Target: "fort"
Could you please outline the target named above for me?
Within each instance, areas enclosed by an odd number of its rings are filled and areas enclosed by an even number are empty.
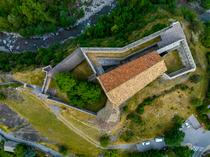
[[[167,80],[171,80],[188,73],[195,71],[196,67],[184,33],[180,23],[176,22],[170,25],[170,26],[132,43],[124,47],[118,48],[90,47],[82,47],[77,49],[71,54],[53,68],[49,66],[43,69],[46,73],[46,75],[42,89],[43,94],[47,93],[50,84],[51,78],[60,72],[69,71],[73,69],[83,61],[86,60],[94,73],[89,77],[89,81],[98,80],[108,99],[105,107],[97,113],[98,120],[109,123],[114,123],[118,121],[120,113],[119,108],[123,104],[130,98],[150,83],[159,77]],[[177,53],[182,65],[179,69],[169,71],[168,66],[166,63],[165,56],[173,53]]]

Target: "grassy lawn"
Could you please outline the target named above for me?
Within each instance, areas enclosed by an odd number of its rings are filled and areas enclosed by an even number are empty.
[[[171,73],[181,69],[184,67],[181,61],[181,58],[180,58],[177,50],[173,50],[175,51],[170,52],[163,57],[164,60],[167,68],[167,73]]]
[[[71,122],[72,124],[83,132],[88,136],[94,140],[99,142],[99,139],[101,135],[100,131],[93,126],[92,126],[89,124],[85,122],[83,122],[77,119],[77,117],[75,117],[70,114],[69,113],[68,111],[64,111],[63,113],[62,111],[62,116],[67,120]]]
[[[35,85],[42,86],[45,75],[45,74],[42,70],[41,68],[38,68],[34,70],[33,71],[29,70],[21,72],[15,72],[13,75],[14,78],[19,81],[26,82],[26,83]]]
[[[51,143],[50,144],[50,145],[54,145],[61,144],[65,145],[69,148],[70,152],[73,152],[87,155],[88,156],[96,156],[99,151],[99,150],[72,131],[56,118],[54,114],[52,114],[40,100],[28,93],[30,91],[20,91],[19,93],[22,98],[23,96],[24,101],[18,101],[6,100],[2,102],[6,104],[11,107],[11,108],[29,121],[35,129],[39,131],[42,135],[48,138]]]

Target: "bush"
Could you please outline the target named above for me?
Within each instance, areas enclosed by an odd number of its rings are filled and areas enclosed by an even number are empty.
[[[133,112],[127,115],[127,119],[131,120],[133,122],[138,124],[142,124],[142,122],[143,122],[141,118],[137,113]]]
[[[193,83],[199,83],[201,80],[201,76],[197,74],[193,74],[195,75],[191,75],[189,78],[189,80]]]
[[[101,146],[105,147],[109,145],[110,141],[110,139],[109,135],[106,134],[100,137],[100,142]]]
[[[6,98],[5,94],[1,92],[0,93],[0,100],[5,100]]]
[[[201,40],[203,45],[208,48],[210,48],[210,22],[209,22],[205,24],[204,33],[202,35],[202,40]]]
[[[177,89],[179,88],[183,91],[187,90],[189,87],[187,85],[183,84],[179,84],[175,86]]]

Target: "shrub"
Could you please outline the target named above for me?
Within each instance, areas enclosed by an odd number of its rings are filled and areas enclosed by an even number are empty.
[[[144,106],[140,105],[139,104],[136,110],[137,113],[139,114],[143,114],[144,112]]]
[[[104,157],[117,157],[118,155],[118,154],[117,150],[109,150],[104,153]]]
[[[106,134],[100,137],[100,142],[101,146],[105,147],[109,145],[110,141],[110,139],[109,135]]]
[[[127,106],[126,104],[123,108],[124,113],[125,112],[128,112],[129,110],[128,104]]]
[[[188,89],[189,87],[187,85],[183,84],[179,84],[175,87],[178,88],[179,88],[184,91]]]
[[[201,81],[201,76],[197,74],[193,74],[195,75],[191,75],[189,78],[189,80],[193,83],[197,83]]]
[[[141,118],[137,113],[133,112],[129,114],[128,113],[127,119],[131,120],[133,122],[138,124],[142,124],[142,119]]]
[[[134,135],[134,134],[131,130],[127,130],[121,134],[120,138],[127,142],[131,140]]]
[[[202,105],[203,103],[201,102],[204,102],[200,99],[195,97],[192,97],[191,100],[191,104],[196,107],[198,107]]]
[[[63,145],[58,145],[59,152],[64,155],[67,155],[68,151],[68,150],[67,146]]]
[[[192,22],[196,20],[197,18],[197,17],[196,13],[192,10],[186,7],[182,7],[181,10],[185,20],[191,23]]]
[[[154,96],[149,97],[145,99],[144,100],[142,104],[145,105],[149,105],[159,96],[154,95]]]

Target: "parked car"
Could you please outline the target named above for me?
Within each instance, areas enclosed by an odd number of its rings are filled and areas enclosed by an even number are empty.
[[[150,145],[150,141],[144,141],[146,142],[142,142],[143,147],[144,146],[146,146]]]
[[[185,122],[185,127],[190,128],[190,124],[187,122]]]
[[[164,140],[165,139],[158,137],[160,138],[155,138],[155,140],[154,138],[155,142],[160,143],[158,142],[163,142]]]

